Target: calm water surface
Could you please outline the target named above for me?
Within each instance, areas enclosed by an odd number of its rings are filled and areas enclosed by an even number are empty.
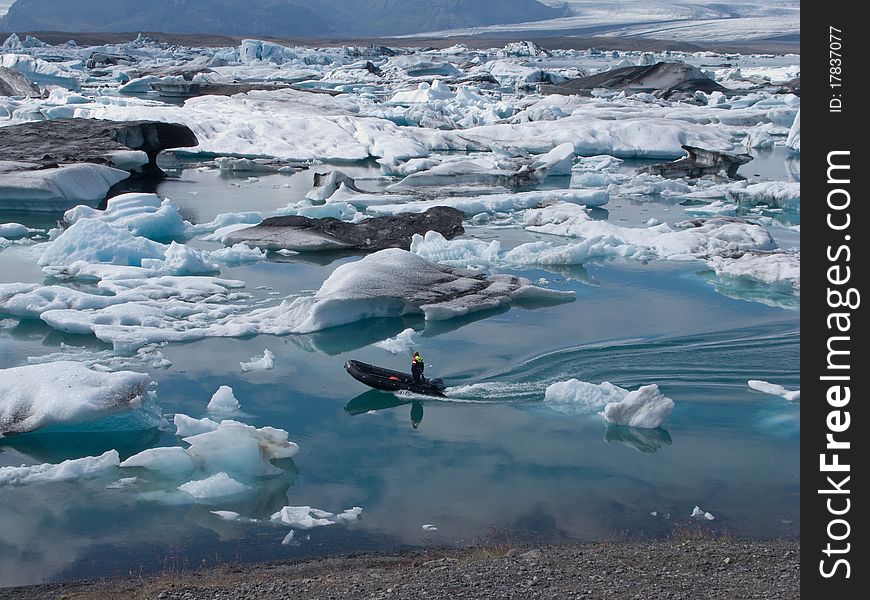
[[[370,320],[309,335],[205,340],[162,348],[172,367],[150,370],[163,413],[207,417],[206,404],[219,385],[231,385],[243,408],[233,417],[252,425],[284,428],[302,449],[292,460],[278,461],[283,474],[262,480],[252,492],[229,501],[178,504],[175,495],[158,488],[108,489],[120,476],[114,472],[86,480],[0,489],[0,585],[188,568],[225,561],[250,561],[421,545],[461,545],[489,541],[588,540],[622,536],[666,536],[677,526],[696,526],[687,518],[696,504],[717,517],[704,526],[736,536],[763,537],[799,536],[799,404],[749,390],[748,379],[764,379],[793,389],[799,387],[799,307],[785,293],[779,302],[755,303],[752,289],[717,290],[701,263],[603,264],[549,271],[530,270],[517,273],[578,294],[574,303],[522,308],[427,324],[420,318]],[[160,185],[159,193],[175,199],[190,220],[205,221],[224,211],[275,209],[300,198],[310,186],[311,173],[221,178],[215,171],[190,170]],[[547,385],[572,378],[594,383],[606,381],[631,389],[654,382],[677,405],[663,429],[647,430],[608,425],[595,413],[552,409],[542,401]],[[124,458],[149,447],[180,444],[173,433],[153,431],[129,433],[35,433],[0,441],[0,466],[60,461],[117,449]],[[403,370],[408,359],[371,345],[409,327],[417,329],[429,376],[442,377],[452,389],[448,400],[417,400],[369,390],[345,374],[342,364],[352,358]],[[248,290],[265,300],[318,288],[336,267],[359,257],[329,257],[318,260],[273,260],[224,270],[221,276],[245,280]],[[3,321],[0,330],[0,368],[24,364],[28,356],[109,349],[91,337],[63,335],[38,322]],[[230,510],[262,521],[287,504],[337,512],[356,505],[364,508],[360,521],[297,532],[293,545],[281,545],[287,527],[223,521],[209,511]],[[685,216],[684,207],[671,200],[613,198],[604,217],[636,226],[652,216],[673,222]],[[42,281],[25,248],[7,248],[0,253],[3,281]],[[238,365],[268,349],[276,355],[274,370],[242,373]],[[500,237],[509,245],[536,238],[524,232],[473,228],[472,235]],[[788,244],[798,245],[798,233],[783,229]],[[352,175],[374,174],[370,166],[357,166]],[[382,183],[371,179],[361,185],[376,190]]]

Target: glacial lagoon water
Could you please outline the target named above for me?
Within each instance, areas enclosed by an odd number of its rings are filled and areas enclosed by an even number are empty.
[[[143,367],[157,384],[157,398],[164,413],[207,417],[206,404],[220,385],[231,385],[242,409],[228,416],[252,425],[284,428],[301,448],[295,458],[276,461],[282,474],[262,479],[251,492],[222,501],[189,502],[161,487],[117,486],[117,471],[79,480],[0,489],[0,582],[11,585],[95,576],[190,569],[219,562],[283,559],[352,551],[495,542],[666,536],[681,528],[702,527],[740,537],[794,537],[799,535],[799,404],[751,390],[746,381],[756,378],[799,389],[799,306],[792,294],[756,296],[750,286],[721,287],[700,263],[654,262],[646,264],[606,262],[579,267],[512,271],[552,288],[577,292],[574,302],[516,308],[427,324],[422,318],[373,319],[305,335],[215,338],[160,348],[171,367]],[[188,168],[155,191],[176,201],[187,219],[200,223],[226,211],[277,209],[307,192],[313,173],[223,177],[215,170]],[[607,424],[599,414],[544,403],[546,385],[573,378],[596,384],[607,381],[628,389],[655,382],[676,407],[661,429],[649,430]],[[140,432],[35,433],[0,439],[0,466],[57,462],[117,449],[122,459],[147,448],[180,444],[172,430]],[[371,345],[411,327],[416,331],[429,376],[442,377],[450,387],[447,399],[413,398],[370,390],[344,373],[343,363],[351,358],[402,370],[409,358]],[[335,268],[360,257],[333,255],[322,257],[282,257],[222,270],[221,276],[246,281],[246,290],[264,302],[318,288]],[[59,351],[94,357],[111,348],[90,336],[64,335],[37,321],[0,321],[0,368]],[[652,217],[673,222],[686,208],[662,197],[616,197],[595,216],[635,227]],[[268,521],[284,505],[308,506],[336,513],[356,505],[364,509],[359,521],[298,531],[290,544],[281,544],[289,529]],[[43,281],[25,246],[0,251],[2,281]],[[545,238],[525,231],[470,227],[468,234],[511,244]],[[790,179],[778,149],[747,166],[769,178]],[[242,372],[239,365],[267,349],[275,355],[274,370]],[[771,229],[782,247],[799,247],[799,232],[781,226]],[[372,165],[341,166],[357,178],[377,174]],[[700,524],[688,517],[696,504],[716,517]],[[258,522],[226,521],[211,513],[230,510]],[[374,190],[382,183],[361,179],[360,186]],[[218,244],[193,242],[211,250]]]

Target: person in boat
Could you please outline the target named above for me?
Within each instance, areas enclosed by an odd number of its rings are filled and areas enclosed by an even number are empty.
[[[411,373],[415,384],[425,383],[425,379],[423,375],[424,369],[425,368],[423,360],[419,353],[415,351],[412,356]]]

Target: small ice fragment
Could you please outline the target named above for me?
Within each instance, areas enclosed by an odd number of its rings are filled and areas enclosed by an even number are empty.
[[[699,520],[703,519],[710,520],[714,520],[715,517],[710,513],[702,510],[699,506],[695,506],[691,515],[691,517]]]
[[[222,385],[213,395],[207,406],[207,410],[218,412],[228,412],[240,409],[240,404],[234,395],[231,387]]]
[[[200,499],[205,499],[226,496],[236,494],[248,489],[248,486],[233,479],[223,471],[205,479],[201,480],[193,480],[179,486],[178,489],[189,494],[195,498]]]
[[[264,370],[269,370],[274,368],[274,354],[269,349],[265,349],[263,355],[252,357],[249,362],[239,362],[242,372]]]
[[[435,525],[431,524],[422,524],[422,529],[426,531],[437,531],[438,528]]]
[[[239,513],[231,511],[224,511],[218,510],[216,511],[210,511],[210,513],[215,515],[224,520],[232,521],[236,520],[240,517]]]
[[[649,513],[651,514],[650,515],[654,517],[657,517],[658,515],[657,511],[653,511]]]
[[[795,401],[800,399],[800,390],[789,391],[782,386],[776,384],[772,384],[766,381],[758,380],[749,380],[748,385],[750,388],[768,394],[780,396],[790,402]]]
[[[290,544],[294,538],[295,532],[294,530],[290,530],[288,534],[284,537],[281,543],[281,544],[285,546]]]

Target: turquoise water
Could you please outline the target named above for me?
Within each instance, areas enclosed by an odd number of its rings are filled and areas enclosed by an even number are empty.
[[[695,504],[717,517],[701,526],[740,537],[790,537],[799,535],[799,404],[750,390],[746,381],[759,378],[794,389],[799,387],[799,308],[750,302],[751,290],[719,294],[697,263],[605,264],[553,270],[529,270],[516,273],[577,294],[575,302],[485,313],[428,325],[420,318],[370,320],[308,335],[205,340],[162,348],[172,367],[150,370],[163,413],[205,417],[207,402],[219,385],[231,385],[241,405],[238,421],[286,429],[301,451],[292,459],[277,461],[283,474],[261,480],[254,493],[229,502],[178,505],[160,489],[107,489],[121,474],[109,473],[85,480],[0,489],[0,586],[84,577],[194,568],[219,562],[266,560],[421,545],[462,545],[491,541],[585,540],[669,535],[676,528],[697,525],[688,518]],[[662,430],[643,430],[611,425],[594,413],[557,412],[543,402],[545,386],[572,378],[594,383],[608,381],[628,389],[655,382],[676,405]],[[310,173],[262,176],[242,189],[211,172],[189,170],[157,190],[179,202],[190,218],[204,221],[225,210],[266,210],[283,206],[304,194]],[[0,466],[62,461],[117,448],[122,459],[149,447],[179,445],[175,434],[153,430],[139,433],[31,434],[0,440]],[[429,376],[444,378],[452,397],[441,400],[402,397],[370,390],[344,373],[343,363],[351,358],[403,370],[408,359],[370,345],[408,328],[417,329]],[[279,259],[222,270],[222,277],[244,279],[248,290],[264,298],[318,288],[337,266],[359,258],[344,256],[315,261]],[[37,322],[12,323],[0,328],[0,368],[25,364],[26,357],[66,351],[109,349],[91,337],[62,335]],[[360,521],[297,532],[292,545],[280,544],[289,529],[267,523],[224,522],[208,511],[229,510],[263,521],[284,505],[316,507],[336,513],[356,505],[364,508]],[[652,216],[681,217],[683,208],[663,199],[613,199],[603,216],[635,225]],[[22,257],[26,249],[6,248],[0,255],[6,281],[41,281],[41,274]],[[276,355],[274,370],[242,373],[238,365],[268,349]],[[529,234],[509,231],[498,236],[523,242]],[[473,229],[474,235],[495,236],[491,230]]]

